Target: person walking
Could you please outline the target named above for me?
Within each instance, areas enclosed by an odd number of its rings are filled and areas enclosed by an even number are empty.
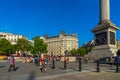
[[[110,60],[111,68],[113,68],[114,61],[113,57],[110,57]]]
[[[10,72],[11,70],[12,67],[15,72],[15,60],[13,55],[11,55],[9,60],[10,66],[8,71]]]
[[[40,66],[42,66],[42,61],[43,61],[41,56],[40,55],[39,60]]]
[[[35,63],[38,67],[39,65],[39,58],[37,54],[35,57]]]
[[[46,72],[47,68],[46,67],[45,61],[43,59],[42,64],[41,71],[44,72]]]

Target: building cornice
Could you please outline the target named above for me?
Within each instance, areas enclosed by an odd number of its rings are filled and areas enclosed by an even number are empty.
[[[95,28],[90,31],[95,32],[99,30],[111,28],[117,30],[119,30],[119,28],[109,20],[105,20],[100,22],[99,23]]]

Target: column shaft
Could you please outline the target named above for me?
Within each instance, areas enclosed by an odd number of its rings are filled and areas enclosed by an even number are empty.
[[[100,21],[106,20],[110,20],[110,1],[108,0],[100,0]]]

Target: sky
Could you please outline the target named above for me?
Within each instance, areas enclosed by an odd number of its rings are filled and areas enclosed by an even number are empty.
[[[36,36],[44,36],[44,34],[48,34],[48,36],[54,36],[59,35],[60,31],[64,31],[68,34],[76,33],[78,35],[79,45],[81,45],[90,41],[94,39],[94,35],[91,31],[99,22],[99,0],[0,0],[0,32],[7,32],[17,34],[21,34],[31,39]],[[120,28],[120,4],[119,6],[120,0],[110,0],[110,18],[111,20],[116,26]],[[116,34],[118,40],[120,40],[120,30],[118,30]]]

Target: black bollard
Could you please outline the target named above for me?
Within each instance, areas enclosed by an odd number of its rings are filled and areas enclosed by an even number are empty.
[[[55,61],[53,56],[53,67],[51,68],[55,69]]]
[[[99,60],[97,60],[97,68],[96,72],[100,72],[100,67]]]
[[[66,60],[66,56],[64,59],[64,69],[67,69]]]
[[[79,58],[79,71],[83,71],[82,70],[81,58]]]
[[[119,61],[117,56],[117,60],[116,69],[116,73],[120,72],[119,67]]]

